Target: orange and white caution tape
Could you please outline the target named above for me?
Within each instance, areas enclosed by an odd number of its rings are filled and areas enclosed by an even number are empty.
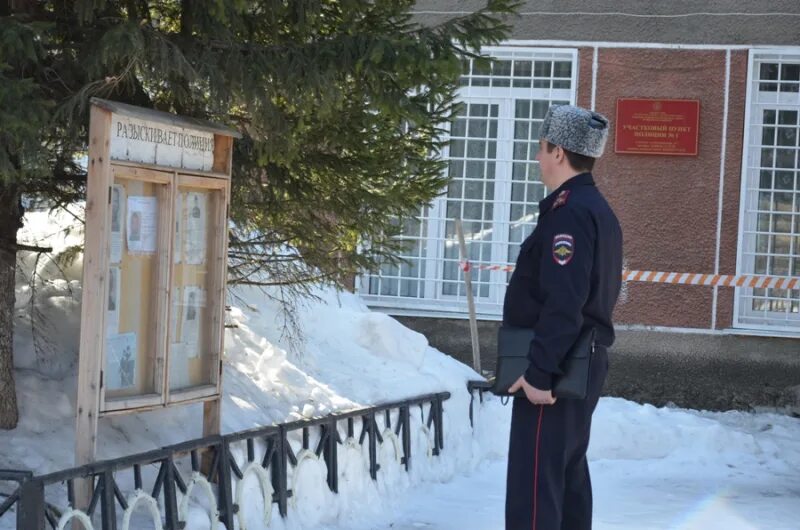
[[[513,272],[515,267],[512,265],[488,265],[474,264],[468,261],[460,263],[461,269],[465,272],[469,271],[473,269],[480,270],[496,271]]]
[[[645,271],[623,271],[623,281],[632,281],[687,285],[764,288],[787,289],[795,289],[800,283],[800,278],[796,277],[771,276],[763,275],[730,275]]]
[[[650,271],[623,270],[623,281],[658,283],[682,285],[693,285],[710,286],[791,289],[800,288],[800,278],[794,277],[759,275],[729,275]],[[460,263],[461,269],[466,272],[473,269],[481,270],[511,272],[516,268],[512,265],[489,265],[475,264],[468,261]]]

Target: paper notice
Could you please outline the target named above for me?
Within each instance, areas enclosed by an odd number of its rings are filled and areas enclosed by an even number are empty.
[[[107,361],[105,382],[107,389],[112,390],[124,389],[134,387],[136,382],[136,377],[137,337],[135,333],[123,333],[125,334],[112,335],[107,338]]]
[[[125,195],[125,190],[123,186],[117,185],[113,185],[111,193],[111,220],[110,263],[116,264],[121,262],[123,245],[122,240],[122,232],[124,215]]]
[[[186,194],[185,211],[185,220],[186,218],[184,239],[185,243],[185,260],[187,264],[198,265],[205,263],[206,249],[206,241],[207,197],[204,193],[191,192]]]
[[[174,264],[178,264],[182,263],[182,254],[183,228],[185,224],[185,213],[183,209],[184,198],[184,194],[177,194],[175,209],[175,230],[173,242],[173,260]]]
[[[128,251],[133,254],[150,254],[155,253],[157,246],[157,197],[133,196],[127,199],[127,224],[126,228]]]
[[[184,289],[184,299],[183,316],[181,334],[181,342],[186,345],[186,353],[188,358],[194,358],[199,355],[200,327],[201,310],[205,305],[205,295],[204,290],[199,287],[193,286],[186,286]]]
[[[109,269],[108,284],[108,293],[106,319],[106,332],[108,336],[114,335],[119,332],[120,299],[121,285],[120,267],[112,267]]]

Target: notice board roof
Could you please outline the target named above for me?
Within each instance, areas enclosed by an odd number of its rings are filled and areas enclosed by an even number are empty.
[[[118,114],[150,121],[155,121],[174,126],[204,131],[236,138],[241,138],[241,134],[237,131],[233,129],[207,121],[191,117],[179,116],[166,112],[134,106],[124,103],[103,99],[94,97],[90,100],[92,104],[109,111]]]

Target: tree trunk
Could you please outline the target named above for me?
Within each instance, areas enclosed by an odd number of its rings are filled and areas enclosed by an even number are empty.
[[[16,243],[17,230],[22,226],[22,210],[18,188],[0,181],[0,429],[14,429],[18,421],[18,412],[14,376],[13,349],[14,311],[15,299]]]

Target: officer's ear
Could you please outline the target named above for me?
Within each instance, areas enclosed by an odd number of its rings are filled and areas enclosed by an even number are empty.
[[[560,163],[565,158],[565,154],[564,150],[561,146],[557,145],[555,147],[555,151],[554,156],[555,154],[556,161]]]

